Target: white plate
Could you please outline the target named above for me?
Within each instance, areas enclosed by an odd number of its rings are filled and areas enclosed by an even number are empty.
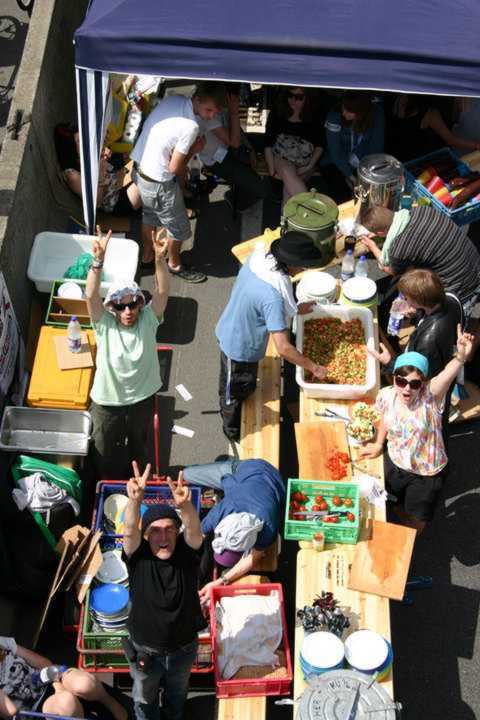
[[[342,641],[332,633],[326,632],[314,632],[304,637],[301,648],[301,656],[310,666],[321,669],[334,667],[342,661],[344,656],[344,647]]]
[[[71,299],[82,299],[83,295],[82,289],[76,282],[68,281],[63,283],[58,287],[57,292],[59,297]]]
[[[377,292],[377,287],[375,282],[369,278],[361,277],[354,277],[345,281],[342,286],[342,291],[344,296],[351,301],[356,302],[365,302],[373,298]]]
[[[103,508],[103,514],[114,524],[116,517],[119,510],[124,510],[128,502],[128,497],[125,495],[119,493],[115,493],[108,496],[105,501]]]
[[[379,634],[369,630],[360,630],[351,634],[345,641],[345,657],[348,663],[356,669],[366,671],[375,669],[381,666],[385,661],[388,655],[388,645],[384,638]]]
[[[336,279],[328,273],[319,271],[310,271],[305,273],[299,282],[297,288],[297,298],[304,300],[312,300],[335,297],[336,292]]]
[[[122,583],[128,578],[128,571],[124,562],[121,558],[121,554],[119,550],[111,550],[103,553],[103,562],[95,576],[98,581],[104,583]]]

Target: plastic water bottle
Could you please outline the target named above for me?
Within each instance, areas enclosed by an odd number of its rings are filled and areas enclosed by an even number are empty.
[[[32,683],[35,687],[45,686],[59,680],[63,674],[67,669],[67,665],[52,665],[33,672],[31,677]]]
[[[67,328],[68,348],[70,352],[75,353],[80,352],[81,348],[81,328],[77,318],[74,314],[69,323]]]
[[[354,275],[357,277],[368,277],[368,264],[365,255],[361,255],[356,265]]]
[[[406,310],[408,306],[403,295],[400,293],[393,302],[390,311],[387,333],[392,336],[397,336],[399,332]]]
[[[341,270],[341,277],[342,283],[354,276],[354,271],[355,263],[353,255],[353,251],[349,249],[344,256],[342,261]]]

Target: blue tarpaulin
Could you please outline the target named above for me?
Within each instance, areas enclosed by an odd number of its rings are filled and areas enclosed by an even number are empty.
[[[435,94],[480,95],[480,0],[269,0],[93,0],[86,18],[75,37],[77,66],[104,71],[159,75],[166,77],[239,80],[259,82],[423,92]]]
[[[110,72],[153,75],[168,78],[213,79],[307,86],[387,90],[480,97],[480,0],[282,0],[92,0],[85,21],[75,34],[78,98],[81,141],[83,194],[86,223],[90,230],[94,221],[98,160],[105,125],[104,114],[109,92],[104,78]]]

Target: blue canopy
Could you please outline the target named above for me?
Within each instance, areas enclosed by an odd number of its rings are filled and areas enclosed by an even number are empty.
[[[91,232],[94,223],[99,159],[106,125],[105,110],[109,100],[108,72],[162,76],[166,78],[211,79],[308,86],[402,91],[463,96],[480,96],[480,44],[478,38],[480,23],[480,0],[275,0],[100,0],[92,0],[85,21],[75,34],[78,102],[82,164],[82,187],[86,225]]]
[[[80,67],[106,71],[156,75],[173,78],[218,79],[328,87],[357,88],[459,95],[480,95],[480,44],[478,38],[480,23],[480,2],[473,0],[275,0],[100,0],[92,0],[86,19],[76,33],[76,64]]]

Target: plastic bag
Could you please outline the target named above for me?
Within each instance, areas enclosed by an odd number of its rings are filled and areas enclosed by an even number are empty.
[[[12,467],[12,476],[16,487],[18,488],[20,479],[29,475],[39,472],[52,483],[56,485],[81,504],[82,494],[82,485],[81,480],[77,473],[72,469],[59,466],[49,462],[23,455],[19,455]],[[41,513],[34,511],[32,515],[50,546],[55,549],[57,540],[47,525]]]

